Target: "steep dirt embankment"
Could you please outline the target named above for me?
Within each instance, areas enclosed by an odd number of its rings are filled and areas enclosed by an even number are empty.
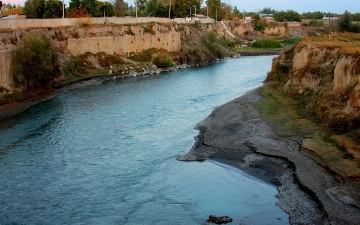
[[[11,66],[12,60],[11,54],[20,42],[22,36],[29,32],[43,32],[52,39],[53,45],[62,53],[68,54],[76,56],[89,52],[95,54],[100,52],[104,52],[108,54],[114,55],[114,54],[127,56],[151,48],[163,49],[169,52],[178,52],[181,47],[180,28],[174,24],[162,24],[151,23],[153,24],[129,25],[102,25],[104,26],[95,25],[80,27],[64,27],[44,29],[14,30],[0,33],[0,64],[5,66],[1,67],[1,81],[0,86],[10,88],[13,82],[12,77],[13,70]]]
[[[359,53],[360,36],[347,34],[334,34],[332,39],[325,38],[306,38],[296,45],[273,60],[272,70],[268,75],[267,80],[274,83],[283,90],[286,95],[291,97],[297,101],[297,110],[301,116],[310,119],[323,127],[325,135],[321,135],[323,140],[327,145],[316,143],[315,138],[302,140],[303,147],[309,149],[316,155],[333,171],[341,176],[346,181],[351,181],[360,182],[360,85],[359,81],[360,77],[360,57]]]
[[[330,42],[323,38],[306,38],[292,48],[284,52],[274,59],[272,70],[268,75],[268,84],[259,89],[214,109],[212,113],[195,127],[200,131],[197,141],[189,153],[177,159],[187,161],[197,160],[202,161],[208,158],[225,159],[231,164],[241,168],[257,167],[270,171],[274,174],[273,182],[279,184],[279,204],[289,215],[291,224],[357,224],[359,220],[360,198],[359,192],[360,164],[359,144],[350,138],[357,137],[358,126],[356,126],[357,110],[356,101],[359,71],[359,55],[351,52],[354,48],[348,48],[349,44],[359,46],[357,37],[346,35]],[[334,135],[319,124],[338,133],[351,132],[343,135]],[[294,180],[286,175],[293,170]],[[315,124],[306,117],[314,120],[319,123]],[[298,186],[303,191],[298,191]],[[304,117],[299,116],[298,111]],[[336,122],[339,126],[333,126]]]
[[[338,179],[339,183],[337,187],[327,189],[325,193],[340,202],[356,208],[360,208],[360,134],[360,114],[359,110],[360,92],[359,80],[360,76],[360,36],[353,34],[332,34],[331,38],[325,37],[319,37],[305,38],[294,47],[284,52],[278,57],[273,60],[272,70],[268,75],[267,80],[280,89],[285,95],[296,101],[296,111],[304,118],[310,119],[320,125],[322,129],[302,135],[300,142],[301,148],[306,154]],[[340,217],[333,214],[334,210],[329,206],[328,212],[334,221],[353,221],[350,216]],[[325,196],[321,201],[326,209],[326,204],[330,204]],[[318,197],[323,192],[318,190]]]
[[[11,30],[0,32],[0,59],[1,69],[0,86],[10,88],[13,83],[13,70],[11,65],[12,61],[11,52],[12,54],[20,42],[23,35],[30,32],[43,32],[52,39],[53,44],[59,52],[76,56],[84,54],[89,52],[95,54],[102,52],[112,55],[116,54],[123,56],[128,56],[152,48],[163,49],[169,52],[179,52],[182,45],[181,34],[190,34],[190,29],[188,25],[170,24],[166,24],[148,23],[150,24],[128,25],[115,25],[111,24],[105,25],[92,25],[81,27],[65,27],[42,29]],[[216,30],[216,26],[212,25],[204,25],[204,30]]]
[[[89,24],[85,24],[81,26],[50,28],[14,29],[3,30],[0,34],[0,86],[10,90],[14,82],[12,59],[16,48],[21,41],[22,36],[27,33],[44,32],[52,41],[53,45],[62,54],[76,56],[80,56],[88,53],[95,54],[102,53],[128,57],[152,48],[157,49],[162,49],[170,53],[179,53],[185,44],[189,44],[193,47],[197,45],[194,34],[198,36],[207,32],[214,31],[221,37],[229,40],[233,38],[235,34],[243,37],[247,37],[249,33],[256,36],[251,24],[244,24],[232,21],[227,21],[226,25],[219,23],[195,23],[189,24],[167,23],[162,24],[154,22],[128,25],[124,24],[105,24],[101,25]],[[281,28],[275,28],[277,35],[283,27]],[[195,52],[194,55],[202,54]],[[270,30],[265,33],[272,33]]]
[[[301,102],[301,113],[306,116],[312,118],[338,133],[345,133],[358,130],[360,123],[360,116],[358,108],[360,105],[360,55],[353,49],[350,51],[352,45],[356,45],[356,41],[347,40],[344,38],[333,40],[322,39],[314,40],[307,38],[296,45],[296,46],[282,54],[274,60],[272,70],[268,77],[268,81],[275,81],[282,85],[286,93],[295,96]],[[351,46],[347,46],[349,41]]]

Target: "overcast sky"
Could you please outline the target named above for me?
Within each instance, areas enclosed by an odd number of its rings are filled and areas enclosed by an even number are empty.
[[[266,7],[280,11],[281,10],[293,10],[299,13],[320,11],[324,12],[343,13],[347,10],[353,13],[360,12],[360,4],[359,0],[251,0],[222,0],[222,2],[235,6],[241,11],[248,11],[246,12],[254,11],[258,11]],[[26,0],[2,0],[4,3],[19,4],[23,5]],[[124,0],[131,5],[133,4],[134,0]],[[64,0],[66,5],[68,5],[69,0]]]

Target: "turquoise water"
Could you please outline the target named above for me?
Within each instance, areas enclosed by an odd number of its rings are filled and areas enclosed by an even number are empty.
[[[176,160],[177,156],[187,153],[194,143],[194,137],[199,133],[192,128],[207,116],[215,107],[225,103],[261,85],[271,67],[272,55],[233,59],[201,67],[186,69],[157,75],[133,77],[84,86],[64,93],[48,101],[36,105],[20,115],[0,122],[0,224],[204,224],[210,214],[231,216],[234,220],[233,224],[288,224],[288,215],[275,205],[277,191],[275,186],[248,175],[240,170],[214,161],[196,162],[181,162]]]

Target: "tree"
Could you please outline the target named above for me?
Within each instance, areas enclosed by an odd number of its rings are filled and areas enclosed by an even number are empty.
[[[61,18],[63,14],[63,5],[62,1],[56,0],[47,0],[45,3],[45,8],[43,18]]]
[[[173,1],[173,13],[175,17],[184,17],[190,14],[190,10],[192,15],[193,14],[194,14],[196,9],[196,13],[200,12],[200,8],[202,3],[202,0],[175,0],[177,1]]]
[[[221,6],[220,15],[218,17],[220,16],[221,19],[225,19],[230,20],[232,19],[232,9],[231,5],[227,5],[229,4],[222,3]]]
[[[70,3],[69,7],[69,11],[70,11],[75,8],[85,8],[88,13],[92,16],[94,17],[103,15],[98,9],[98,5],[96,0],[71,0]]]
[[[45,5],[45,0],[27,0],[25,3],[24,8],[24,12],[27,18],[42,18],[44,17]]]
[[[163,0],[149,0],[147,4],[147,6],[146,10],[147,16],[160,17],[164,17],[168,16],[169,10],[169,4],[165,4]]]
[[[343,15],[338,18],[338,25],[339,31],[350,31],[352,26],[352,17],[351,13],[350,13],[347,11],[345,11]]]
[[[276,12],[274,15],[274,19],[279,22],[290,21],[294,21],[301,22],[301,15],[298,13],[292,10],[287,10],[289,11],[284,11]]]
[[[233,13],[235,16],[242,17],[242,13],[240,12],[236,6],[235,6],[233,10]]]
[[[86,8],[90,15],[94,17],[100,14],[101,15],[98,10],[98,8],[97,1],[95,0],[82,0],[81,3],[82,1],[82,6]]]
[[[254,21],[254,29],[261,32],[264,32],[267,25],[267,21],[258,14],[257,14],[252,17]]]
[[[2,14],[0,15],[5,16],[18,14],[22,14],[23,12],[23,7],[19,5],[15,6],[17,5],[12,5],[8,3],[6,4],[7,3],[3,4],[1,12]]]
[[[261,14],[272,15],[270,14],[275,14],[276,12],[276,10],[272,9],[269,7],[268,8],[266,7],[264,8],[260,11]]]
[[[219,13],[220,15],[221,7],[221,0],[207,0],[206,3],[208,8],[209,14],[209,16],[216,19],[217,20]]]
[[[103,14],[98,16],[104,16],[111,17],[115,15],[115,10],[114,6],[110,3],[108,2],[102,3],[98,2],[99,8],[98,6],[99,10],[98,8],[99,13],[101,13]]]
[[[71,0],[69,3],[69,11],[75,8],[81,8],[82,6],[82,1],[80,0]]]
[[[123,0],[115,0],[115,2],[113,2],[115,10],[115,16],[120,17],[124,17],[125,15],[125,5]]]
[[[142,16],[145,11],[147,0],[134,0],[134,3],[136,7],[137,12],[136,12],[138,16]]]
[[[86,8],[80,7],[78,8],[74,8],[69,11],[67,15],[68,18],[79,18],[90,17],[89,13],[87,12]]]
[[[62,10],[63,8],[62,1],[58,0],[26,0],[24,8],[24,12],[27,18],[36,18],[40,19],[45,18],[61,18],[62,16]]]
[[[46,34],[42,32],[37,33],[30,33],[26,34],[22,37],[21,44],[17,47],[15,60],[17,68],[17,73],[23,76],[26,80],[26,85],[28,91],[32,87],[44,87],[53,81],[60,73],[60,68],[58,60],[58,56],[56,52],[52,46],[50,38],[46,36]]]
[[[322,19],[324,17],[325,13],[320,11],[315,11],[317,12],[305,12],[301,15],[302,19]]]
[[[353,21],[360,21],[360,13],[357,13],[353,14],[352,18],[353,16]]]

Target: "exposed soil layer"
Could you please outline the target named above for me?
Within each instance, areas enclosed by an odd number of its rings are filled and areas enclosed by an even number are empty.
[[[196,142],[190,152],[183,156],[178,157],[178,160],[185,161],[205,160],[209,158],[221,160],[242,169],[252,167],[260,168],[271,172],[273,176],[269,181],[278,185],[279,194],[278,195],[279,201],[278,205],[289,214],[289,220],[291,224],[333,224],[357,224],[360,219],[360,210],[355,206],[346,202],[356,202],[350,191],[344,191],[343,184],[334,174],[312,158],[303,150],[298,138],[290,139],[275,134],[269,124],[261,118],[259,112],[253,107],[253,103],[260,101],[262,97],[257,89],[217,108],[204,120],[194,127],[200,131]]]

